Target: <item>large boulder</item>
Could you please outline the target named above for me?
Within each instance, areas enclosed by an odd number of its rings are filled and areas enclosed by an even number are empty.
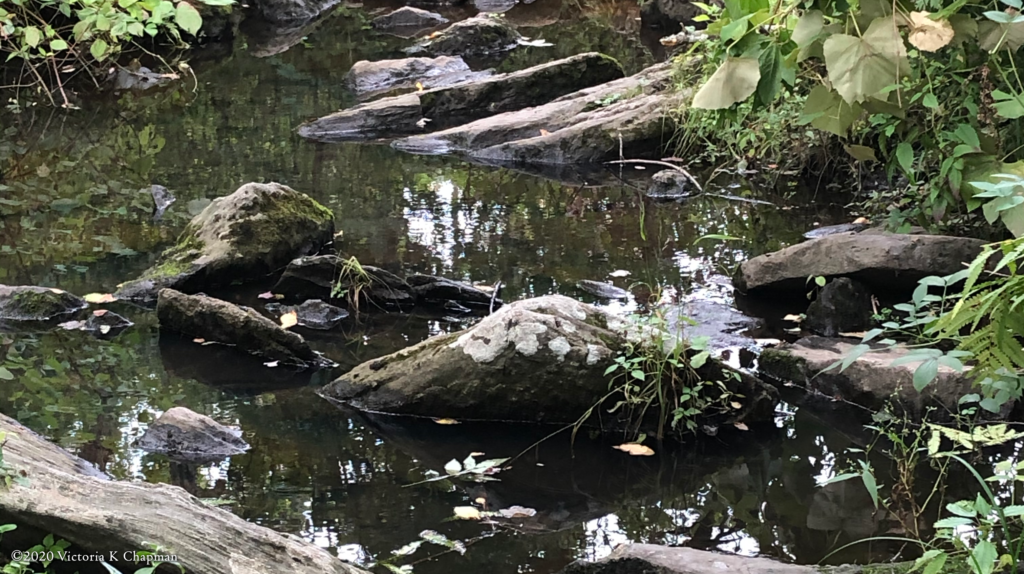
[[[281,184],[248,183],[228,196],[215,199],[185,227],[176,245],[163,252],[156,264],[135,280],[123,284],[116,294],[118,298],[145,301],[154,301],[159,290],[166,287],[186,292],[194,292],[243,280],[261,278],[282,268],[296,257],[316,252],[333,239],[334,217],[332,212],[307,196]]]
[[[222,425],[211,418],[183,407],[174,407],[166,411],[150,424],[143,436],[139,439],[137,446],[145,451],[168,455],[172,459],[191,462],[219,460],[245,452],[250,447],[241,437],[241,431]]]
[[[648,544],[623,544],[605,558],[591,562],[580,560],[569,565],[559,574],[783,574],[885,574],[895,574],[907,571],[908,564],[871,565],[866,567],[856,566],[808,566],[787,564],[766,558],[717,553],[682,547],[672,547]]]
[[[396,353],[360,365],[321,390],[323,397],[372,412],[477,420],[571,423],[600,402],[608,392],[607,368],[629,348],[630,323],[601,309],[558,295],[553,295],[510,303],[469,329],[432,338]],[[727,376],[725,367],[711,359],[697,372],[703,380],[725,380],[742,399],[743,407],[729,414],[730,420],[771,418],[777,396],[755,379],[730,370],[737,377]],[[603,424],[614,424],[605,417]]]
[[[255,4],[263,18],[270,22],[281,24],[296,24],[313,20],[337,4],[341,0],[256,0]]]
[[[290,573],[295,574],[367,574],[360,569],[343,562],[317,546],[298,537],[280,533],[237,517],[229,511],[205,504],[179,487],[135,481],[114,481],[82,459],[72,455],[6,416],[0,414],[0,431],[7,433],[3,449],[4,463],[26,478],[0,490],[0,510],[9,521],[72,542],[69,553],[96,554],[114,557],[114,566],[124,572],[135,571],[145,564],[132,564],[123,558],[137,551],[149,551],[154,545],[175,556],[182,567],[192,574]]]
[[[420,57],[375,61],[357,61],[345,76],[345,81],[359,99],[364,99],[394,90],[415,89],[418,83],[424,90],[453,85],[464,81],[484,79],[492,75],[491,71],[473,72],[460,56],[439,56],[434,58]]]
[[[88,305],[82,298],[61,289],[32,286],[12,286],[0,285],[0,323],[13,322],[49,322],[66,319],[85,309]]]
[[[471,161],[488,165],[509,166],[552,164],[591,164],[627,156],[648,155],[667,146],[674,133],[674,123],[670,112],[690,99],[691,93],[686,90],[675,90],[671,81],[671,66],[660,64],[635,75],[571,93],[543,105],[500,114],[434,133],[407,137],[393,142],[391,147],[411,153],[428,155],[455,154]]]
[[[928,407],[937,407],[943,411],[957,412],[960,397],[972,392],[972,382],[968,375],[943,366],[939,367],[937,379],[919,392],[913,387],[913,374],[921,362],[917,361],[893,366],[893,362],[910,352],[904,347],[879,347],[858,357],[844,370],[828,368],[842,361],[850,354],[858,341],[811,336],[799,340],[795,343],[765,350],[759,358],[760,371],[768,381],[780,384],[794,384],[831,397],[835,397],[874,410],[880,410],[890,404],[914,417],[921,417]]]
[[[323,141],[342,141],[355,139],[388,138],[445,128],[496,114],[540,105],[580,89],[605,83],[623,77],[622,69],[614,59],[597,53],[587,53],[484,79],[387,98],[349,108],[304,124],[298,129],[301,136]]]
[[[882,233],[856,233],[831,235],[797,244],[773,253],[758,256],[741,264],[734,278],[734,284],[741,291],[752,292],[767,290],[804,290],[809,277],[822,276],[827,277],[850,276],[866,284],[878,293],[890,294],[899,291],[912,291],[921,278],[932,275],[943,276],[958,272],[981,252],[984,242],[980,240],[960,237]]]
[[[388,31],[406,29],[413,29],[418,30],[435,27],[449,22],[448,19],[437,13],[409,6],[406,6],[375,18],[371,21],[371,25],[376,29]]]
[[[312,350],[302,336],[289,331],[253,310],[204,295],[189,295],[170,289],[162,289],[159,294],[157,305],[157,315],[161,329],[213,343],[228,344],[248,353],[274,361],[302,368],[316,368],[326,366],[331,363]]]
[[[483,56],[497,54],[508,51],[516,47],[522,38],[513,27],[499,18],[484,16],[478,16],[455,23],[438,33],[414,46],[413,52],[423,51],[435,55]]]
[[[838,277],[829,282],[819,290],[815,299],[809,306],[802,327],[809,332],[826,337],[834,337],[843,332],[854,332],[869,329],[874,323],[872,295],[869,289],[858,281],[845,277]]]

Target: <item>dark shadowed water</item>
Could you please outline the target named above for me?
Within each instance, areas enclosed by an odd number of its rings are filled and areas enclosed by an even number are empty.
[[[881,529],[864,491],[851,482],[817,487],[843,465],[845,448],[864,444],[863,432],[783,406],[769,431],[660,446],[655,457],[633,459],[593,436],[578,436],[573,451],[565,434],[528,449],[553,429],[366,419],[328,404],[313,393],[332,373],[300,376],[159,333],[152,313],[120,303],[108,307],[132,318],[137,326],[107,341],[71,332],[0,334],[0,360],[15,378],[0,382],[0,409],[118,477],[178,484],[248,520],[303,537],[363,565],[386,556],[430,529],[470,544],[465,556],[427,545],[402,563],[416,562],[416,572],[554,573],[576,558],[599,558],[624,541],[670,543],[812,564],[846,542]],[[147,93],[88,99],[73,113],[32,107],[0,114],[0,283],[55,286],[80,294],[109,291],[144,270],[208,202],[250,181],[279,181],[312,196],[336,212],[339,250],[364,262],[407,272],[426,272],[476,283],[502,282],[506,301],[556,292],[594,301],[574,286],[579,279],[605,280],[618,269],[631,275],[612,280],[644,301],[656,290],[667,303],[700,291],[730,301],[724,278],[743,259],[793,243],[816,224],[840,221],[841,209],[796,186],[753,186],[741,179],[718,178],[720,193],[766,200],[772,206],[712,197],[681,203],[651,203],[639,194],[650,171],[564,171],[559,182],[514,171],[397,153],[385,145],[322,145],[301,140],[293,131],[300,122],[354,103],[340,81],[355,60],[397,57],[409,41],[374,33],[366,26],[372,11],[386,4],[344,7],[300,35],[286,51],[257,24],[245,21],[237,38],[199,52],[183,82]],[[554,46],[521,48],[496,65],[504,72],[594,49],[613,55],[632,73],[662,57],[656,43],[640,41],[635,1],[539,0],[506,13],[530,37]],[[215,465],[185,468],[132,447],[153,418],[172,405],[183,405],[242,429],[253,450]],[[330,334],[299,331],[344,369],[466,324],[460,317],[369,314],[351,320]],[[493,483],[418,483],[449,460],[482,451],[489,457],[513,456],[527,449],[527,453]],[[482,498],[488,508],[530,507],[538,514],[515,529],[449,519],[454,509]],[[151,184],[165,185],[177,198],[159,222],[152,219]],[[865,560],[887,551],[866,545],[829,559]],[[261,285],[227,296],[254,305]],[[695,242],[705,234],[726,234],[738,240]],[[638,309],[638,302],[612,304],[621,313]],[[475,12],[465,6],[445,12],[454,17]]]

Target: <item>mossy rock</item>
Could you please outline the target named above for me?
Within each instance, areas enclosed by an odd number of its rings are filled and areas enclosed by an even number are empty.
[[[34,286],[10,286],[0,285],[0,321],[23,322],[48,322],[67,319],[87,307],[87,303],[82,299],[68,292],[59,289]]]
[[[449,55],[478,56],[501,53],[513,49],[522,37],[512,26],[498,18],[483,16],[477,16],[451,25],[436,36],[425,41],[414,48],[418,51],[425,51],[434,55]]]
[[[153,301],[161,288],[171,288],[186,292],[195,292],[240,281],[262,278],[282,268],[295,258],[316,252],[333,239],[335,217],[331,211],[306,195],[278,183],[249,183],[227,196],[216,199],[191,221],[179,237],[177,244],[164,252],[156,264],[137,279],[122,285],[117,294],[122,299]]]

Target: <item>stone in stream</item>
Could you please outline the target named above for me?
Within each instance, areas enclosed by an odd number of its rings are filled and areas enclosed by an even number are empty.
[[[414,293],[421,302],[452,302],[474,306],[489,306],[492,301],[492,294],[468,284],[430,275],[415,274],[410,276],[405,279],[412,287]],[[495,310],[502,305],[501,299],[493,299]]]
[[[605,83],[622,77],[623,73],[618,63],[613,59],[598,53],[586,53],[506,74],[498,75],[485,79],[391,97],[355,106],[303,124],[298,130],[301,136],[321,141],[344,141],[394,137],[438,129],[509,111],[538,106],[580,89]]]
[[[316,252],[333,239],[334,217],[332,212],[307,196],[281,184],[248,183],[228,196],[215,199],[189,223],[179,237],[177,244],[163,252],[155,265],[146,271],[138,279],[122,284],[116,294],[118,298],[152,303],[160,289],[167,287],[186,292],[195,292],[244,280],[261,278],[285,266],[295,257]]]
[[[829,282],[817,292],[817,296],[807,309],[805,320],[801,324],[802,328],[812,333],[827,337],[833,337],[845,332],[863,331],[871,327],[874,323],[871,291],[861,282],[845,277],[838,277]]]
[[[317,330],[329,330],[340,324],[342,320],[349,317],[349,312],[344,309],[335,306],[318,299],[308,300],[297,306],[287,306],[276,303],[268,303],[265,309],[278,316],[295,311],[298,325],[304,327]]]
[[[320,390],[321,396],[365,411],[470,420],[572,423],[608,394],[607,367],[629,347],[630,323],[603,310],[560,295],[553,295],[509,303],[467,330],[433,337],[399,352],[364,363]],[[778,393],[751,376],[732,370],[711,358],[697,373],[705,380],[722,380],[740,397],[741,408],[724,414],[723,424],[743,420],[750,422],[771,420]],[[615,425],[606,416],[602,424]]]
[[[580,289],[594,296],[605,299],[626,299],[630,298],[630,293],[624,289],[618,287],[610,283],[590,280],[580,280],[576,283]]]
[[[434,55],[482,56],[497,54],[508,51],[516,47],[522,38],[514,28],[499,18],[484,16],[477,16],[456,23],[412,47],[410,53],[424,52]]]
[[[641,154],[663,149],[674,133],[674,123],[668,111],[682,105],[692,97],[690,90],[676,90],[673,84],[671,64],[659,64],[632,76],[573,92],[542,105],[499,114],[434,133],[407,137],[393,142],[391,147],[411,153],[429,155],[454,154],[472,162],[498,166],[525,166],[572,164],[591,164]]]
[[[249,449],[249,445],[241,438],[241,431],[221,424],[211,418],[183,407],[173,407],[162,414],[150,424],[136,446],[144,451],[167,455],[172,459],[180,461],[197,462],[219,460],[242,453]]]
[[[82,298],[61,289],[35,286],[12,286],[0,285],[0,323],[7,322],[26,322],[43,323],[67,319],[85,309],[89,305]]]
[[[360,99],[395,90],[416,88],[418,82],[425,89],[449,86],[465,81],[486,79],[492,75],[492,71],[473,72],[460,56],[439,56],[435,58],[418,57],[390,60],[356,62],[345,76],[345,82]]]
[[[302,336],[284,329],[278,324],[250,309],[204,295],[189,295],[170,289],[162,289],[157,304],[157,316],[162,330],[178,333],[189,338],[197,338],[207,342],[231,345],[242,351],[273,361],[301,368],[319,368],[328,366],[332,363],[312,350]]]
[[[651,182],[645,193],[646,196],[657,200],[674,200],[685,199],[693,194],[692,183],[687,176],[678,170],[670,169],[666,169],[656,172],[651,178]]]
[[[347,564],[319,547],[298,537],[287,535],[245,520],[222,508],[203,503],[182,488],[165,484],[113,480],[86,461],[71,454],[10,418],[0,414],[0,431],[8,436],[3,448],[5,463],[26,477],[26,482],[15,481],[0,495],[0,513],[20,527],[48,533],[72,543],[76,553],[114,557],[113,566],[124,572],[136,571],[139,564],[121,560],[126,555],[155,546],[173,554],[177,564],[192,574],[288,573],[293,574],[367,574],[363,570]]]
[[[977,239],[950,236],[858,233],[831,235],[797,244],[773,253],[758,256],[741,264],[733,278],[734,285],[741,291],[753,293],[770,290],[787,290],[804,293],[808,277],[823,276],[828,277],[849,276],[866,284],[878,294],[895,295],[912,292],[921,278],[932,275],[945,276],[960,271],[979,254],[985,242]]]
[[[375,18],[371,21],[371,25],[376,29],[388,31],[396,29],[410,28],[417,29],[431,28],[449,22],[448,19],[437,13],[409,6],[406,6]]]
[[[927,407],[937,407],[944,412],[957,412],[959,399],[972,391],[972,382],[966,373],[960,373],[940,365],[937,379],[919,393],[913,386],[913,375],[920,362],[892,366],[893,361],[905,356],[909,350],[903,347],[892,349],[879,347],[861,356],[842,372],[837,368],[825,371],[830,366],[843,360],[859,341],[811,336],[799,340],[795,343],[763,351],[759,360],[760,372],[779,384],[792,383],[831,397],[837,397],[872,410],[880,410],[890,402],[915,418],[921,417]]]
[[[593,561],[579,560],[566,567],[558,574],[895,574],[907,571],[910,565],[830,566],[819,567],[788,564],[765,558],[712,552],[690,548],[631,543],[618,546],[608,557]]]
[[[366,299],[375,304],[404,307],[415,303],[415,296],[410,285],[404,280],[393,273],[377,267],[366,265],[360,266],[365,275],[366,284],[361,284],[357,273],[344,273],[345,260],[335,255],[320,255],[297,258],[289,263],[276,285],[270,291],[283,295],[289,300],[320,299],[326,301],[346,300],[350,291],[354,294],[357,287],[361,298]],[[343,274],[347,278],[342,281]]]

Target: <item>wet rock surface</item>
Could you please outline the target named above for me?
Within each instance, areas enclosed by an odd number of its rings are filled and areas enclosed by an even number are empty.
[[[305,22],[315,19],[329,9],[338,4],[340,0],[256,0],[255,4],[263,18],[270,22],[281,24],[293,24]]]
[[[68,330],[78,330],[88,332],[95,335],[102,336],[115,336],[121,332],[133,326],[135,324],[125,317],[111,311],[104,309],[99,309],[94,311],[84,320],[69,321],[60,324],[59,327]]]
[[[692,195],[695,191],[692,187],[692,182],[682,173],[677,170],[667,169],[656,172],[652,177],[650,184],[645,192],[645,196],[658,200],[664,200],[668,201],[675,200],[684,199]]]
[[[321,390],[323,397],[373,412],[475,420],[570,423],[601,400],[608,391],[607,366],[627,347],[627,322],[600,309],[563,296],[553,295],[510,303],[469,329],[430,339],[399,352],[360,365]],[[759,421],[771,416],[777,397],[757,380],[737,373],[736,394],[744,396],[745,405],[734,416]],[[699,371],[704,380],[726,380],[725,367],[711,359]]]
[[[470,80],[481,80],[493,75],[490,71],[473,72],[460,56],[439,56],[434,58],[416,57],[393,60],[369,61],[360,61],[354,64],[345,77],[346,84],[362,99],[394,90],[409,89],[417,89],[417,82],[425,89],[448,86]]]
[[[123,284],[116,294],[119,299],[153,302],[161,288],[167,287],[187,292],[194,292],[243,280],[261,278],[285,266],[295,257],[315,252],[333,239],[334,217],[332,212],[307,196],[281,184],[274,183],[264,184],[250,183],[243,186],[230,195],[215,199],[185,227],[176,245],[163,252],[155,266],[144,272],[140,278]]]
[[[577,287],[586,292],[597,297],[605,299],[628,299],[632,296],[629,292],[610,283],[590,280],[581,280],[577,282]]]
[[[12,286],[0,285],[0,323],[9,322],[26,322],[43,323],[67,319],[89,306],[82,298],[61,289],[33,286]]]
[[[349,312],[344,309],[324,302],[318,299],[305,301],[297,306],[287,306],[276,303],[271,303],[266,306],[267,310],[279,316],[286,313],[296,313],[297,322],[299,326],[317,330],[331,330],[349,316]]]
[[[864,223],[849,223],[818,227],[805,233],[803,237],[807,239],[814,239],[831,235],[846,233],[858,233],[866,230],[870,228],[870,224]]]
[[[959,398],[971,392],[972,384],[966,373],[960,373],[940,365],[937,379],[919,393],[913,386],[913,373],[921,361],[893,366],[892,362],[908,354],[908,349],[901,347],[895,349],[879,348],[863,355],[841,372],[838,368],[826,371],[828,367],[844,359],[859,341],[852,339],[831,338],[811,336],[799,340],[795,343],[764,351],[760,358],[760,370],[767,380],[779,383],[792,383],[831,397],[837,397],[875,411],[882,409],[890,401],[910,415],[919,418],[929,406],[939,407],[942,411],[957,412]]]
[[[861,331],[870,328],[874,323],[871,291],[863,283],[846,277],[839,277],[829,282],[818,291],[816,299],[809,306],[802,327],[809,332],[826,337],[833,337],[841,333]]]
[[[245,452],[250,447],[241,437],[241,431],[221,424],[209,417],[183,407],[175,407],[166,411],[150,424],[143,436],[139,440],[137,446],[145,451],[167,455],[174,460],[198,462],[218,460]]]
[[[800,243],[772,253],[756,257],[741,264],[734,278],[734,284],[741,291],[754,292],[760,290],[804,290],[808,277],[823,276],[827,277],[850,276],[881,292],[892,294],[912,291],[921,278],[932,275],[945,276],[959,271],[980,253],[984,242],[976,239],[949,236],[858,233],[832,235]]]
[[[322,141],[339,141],[394,137],[438,129],[501,113],[540,105],[580,89],[605,83],[622,77],[621,67],[612,59],[598,53],[588,53],[485,79],[386,98],[349,108],[304,124],[298,129],[301,136]],[[413,66],[424,66],[428,60],[423,59]]]
[[[522,37],[512,26],[498,18],[483,16],[478,16],[452,24],[435,36],[416,45],[410,53],[422,52],[437,55],[483,56],[509,51],[517,46]]]
[[[708,348],[714,350],[723,350],[731,347],[750,348],[755,346],[754,338],[765,325],[763,320],[749,316],[729,305],[715,301],[695,298],[665,310],[665,315],[672,333],[690,340],[699,337],[708,337]]]
[[[451,302],[475,306],[489,306],[493,300],[496,309],[501,306],[502,301],[492,297],[492,294],[468,284],[430,275],[417,274],[409,276],[407,280],[418,299],[424,302]]]
[[[680,31],[683,26],[694,24],[694,17],[704,13],[699,7],[687,0],[648,0],[642,4],[640,12],[641,24],[645,27],[658,30],[663,33],[668,34]]]
[[[423,29],[438,26],[449,22],[448,19],[437,13],[409,6],[405,6],[392,12],[374,18],[370,23],[374,28],[387,31],[406,29]]]
[[[314,352],[300,335],[289,331],[253,310],[204,295],[189,295],[169,289],[162,289],[159,294],[157,313],[161,329],[210,342],[232,345],[242,351],[267,359],[302,368],[317,368],[327,366],[331,363]]]

